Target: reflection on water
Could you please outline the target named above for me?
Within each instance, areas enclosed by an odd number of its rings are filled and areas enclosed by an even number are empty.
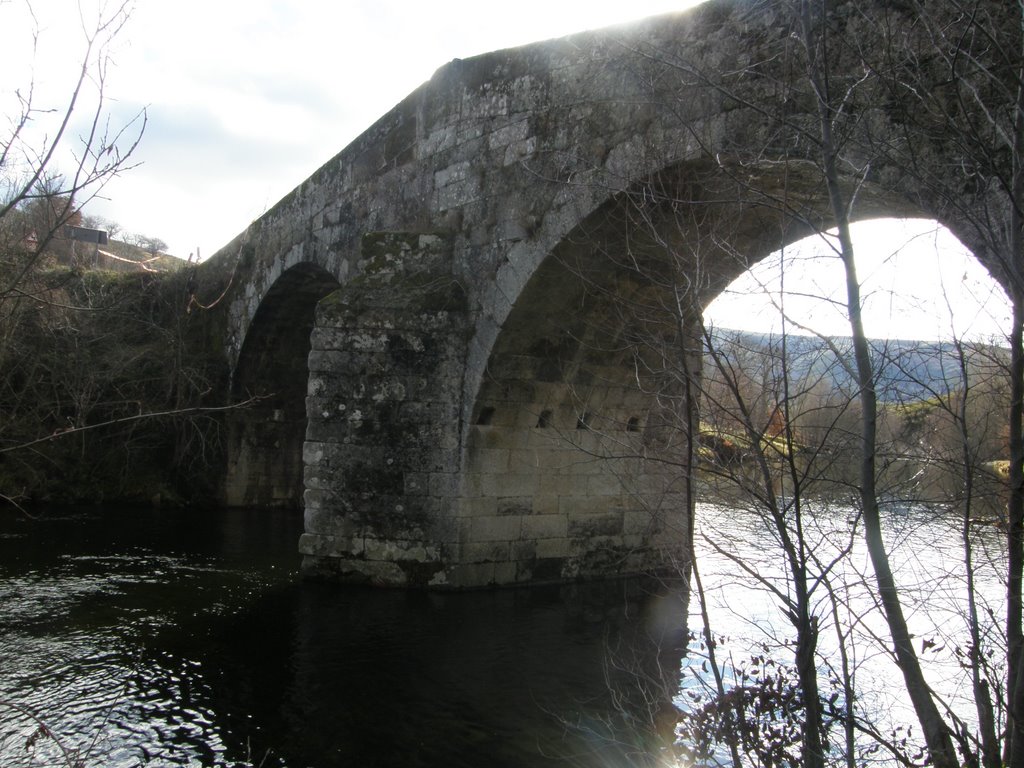
[[[88,765],[440,766],[649,765],[661,746],[649,725],[671,698],[678,675],[684,608],[679,595],[662,589],[658,595],[639,583],[449,594],[376,591],[303,583],[296,578],[301,520],[281,513],[246,511],[206,514],[137,510],[130,513],[76,513],[33,521],[11,516],[0,523],[0,764],[32,765],[57,754],[57,743],[41,738],[25,750],[36,725],[26,713],[38,714],[67,747],[88,750]]]
[[[811,580],[827,573],[811,594],[811,608],[820,626],[817,661],[822,685],[839,686],[839,632],[855,669],[858,714],[876,724],[882,733],[917,722],[892,657],[889,631],[876,600],[877,589],[858,516],[853,508],[833,506],[827,509],[806,508],[802,531],[812,557]],[[961,654],[969,645],[965,562],[960,520],[947,510],[923,505],[885,509],[884,532],[903,607],[929,685],[968,729],[976,722],[973,688]],[[767,652],[777,662],[792,664],[794,630],[782,607],[782,596],[793,597],[782,548],[773,538],[771,525],[758,513],[704,502],[697,507],[696,557],[706,589],[711,624],[717,637],[727,638],[718,656],[741,661]],[[996,528],[983,526],[970,529],[974,560],[972,570],[984,642],[994,655],[989,661],[997,680],[1005,654],[1003,617],[1006,588],[1006,540]],[[704,657],[694,652],[684,664],[680,707],[705,699]],[[691,626],[700,627],[700,616],[692,615]],[[829,590],[838,596],[834,607]]]
[[[300,582],[297,577],[299,518],[276,512],[187,513],[140,510],[134,512],[53,514],[38,522],[10,516],[0,519],[0,765],[64,765],[55,742],[41,737],[26,751],[38,724],[29,714],[38,714],[68,748],[88,751],[87,766],[442,766],[653,765],[663,745],[651,723],[663,724],[661,738],[671,736],[671,699],[686,705],[679,690],[682,602],[678,594],[630,583],[452,594],[363,590]],[[767,586],[784,587],[780,556],[758,516],[707,504],[698,508],[698,551],[717,635],[730,636],[730,652],[771,642],[784,654],[790,630]],[[962,559],[956,523],[919,509],[890,514],[886,528],[913,632],[935,644],[927,657],[929,680],[955,706],[971,696],[953,650],[963,635]],[[872,604],[871,574],[854,514],[841,511],[808,518],[806,532],[821,559],[853,538],[853,553],[834,568],[831,578],[849,588],[851,628],[864,710],[903,717],[890,659],[876,640],[886,632]],[[1003,537],[981,530],[976,537],[982,612],[998,623],[1005,586]],[[683,669],[683,689],[699,686],[701,658],[695,653]],[[758,588],[727,555],[737,557],[767,581]],[[822,633],[822,659],[829,660],[832,634]]]

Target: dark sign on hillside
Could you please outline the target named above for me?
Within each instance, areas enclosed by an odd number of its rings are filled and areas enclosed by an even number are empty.
[[[65,226],[63,229],[63,236],[68,239],[99,245],[108,245],[108,231],[75,226]]]

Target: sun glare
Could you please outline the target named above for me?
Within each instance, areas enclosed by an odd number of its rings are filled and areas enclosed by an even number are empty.
[[[864,306],[865,329],[870,337],[943,342],[956,338],[1005,344],[1005,329],[1010,328],[1010,305],[1005,293],[967,249],[947,229],[928,219],[884,219],[855,224],[852,232]],[[834,233],[806,238],[770,255],[731,284],[705,311],[705,322],[720,328],[781,333],[784,326],[788,333],[850,336],[843,266],[835,251]]]

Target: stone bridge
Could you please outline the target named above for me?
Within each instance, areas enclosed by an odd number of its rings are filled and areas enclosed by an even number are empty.
[[[779,2],[713,2],[689,12],[449,63],[203,266],[235,273],[224,307],[233,398],[263,398],[231,421],[224,498],[226,504],[304,506],[306,532],[299,545],[309,573],[378,584],[461,587],[631,574],[672,567],[687,560],[691,521],[690,438],[701,357],[702,308],[727,284],[761,257],[829,222],[826,192],[805,127],[816,125],[815,103],[790,67],[793,32]],[[859,177],[855,218],[918,213],[941,220],[979,253],[968,226],[895,163],[880,157]],[[863,100],[873,133],[847,152],[848,168],[863,168],[868,143],[895,134],[896,118],[870,93]],[[851,18],[869,2],[833,3],[847,34],[869,35]],[[952,148],[935,139],[929,167],[946,168]],[[787,109],[785,120],[766,111],[765,103]],[[831,65],[854,68],[839,51]]]

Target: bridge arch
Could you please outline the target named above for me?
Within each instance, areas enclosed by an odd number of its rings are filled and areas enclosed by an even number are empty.
[[[554,521],[548,486],[585,487],[578,514],[611,518],[652,502],[612,486],[542,457],[535,442],[552,436],[604,456],[603,434],[614,434],[630,451],[687,450],[651,413],[679,400],[679,390],[644,389],[636,402],[636,372],[658,363],[639,354],[637,327],[693,351],[703,306],[746,266],[801,235],[829,226],[827,196],[815,164],[795,158],[819,152],[800,127],[817,124],[815,100],[791,79],[787,25],[773,7],[726,1],[640,24],[449,63],[252,225],[248,233],[212,261],[224,274],[241,241],[248,278],[231,288],[227,353],[238,397],[253,390],[264,343],[246,331],[271,283],[300,262],[318,262],[341,287],[317,309],[306,402],[306,533],[300,543],[308,572],[396,584],[463,586],[583,574],[600,554],[545,563],[542,538],[569,538],[568,520]],[[921,213],[944,224],[984,261],[983,243],[972,242],[967,209],[982,197],[968,189],[960,201],[948,175],[960,166],[957,146],[940,135],[926,137],[928,152],[919,158],[934,185],[870,150],[907,134],[900,115],[873,89],[856,90],[856,136],[847,160],[891,192],[857,183],[855,219]],[[258,474],[240,448],[233,451],[233,499],[279,498],[240,479]],[[786,94],[783,119],[773,122],[756,104]],[[592,518],[594,538],[610,543],[612,526]],[[672,326],[648,311],[668,306],[680,322]],[[835,71],[850,71],[852,49],[841,48]],[[722,62],[750,61],[753,54],[759,65],[720,72]],[[531,477],[512,466],[514,461],[537,468]],[[691,259],[674,267],[664,254]]]
[[[690,479],[685,470],[697,413],[686,406],[701,375],[701,311],[731,280],[774,250],[832,224],[820,176],[814,164],[746,164],[718,157],[673,164],[604,199],[571,227],[532,269],[521,260],[517,283],[505,282],[506,305],[475,304],[470,281],[456,272],[456,239],[442,234],[387,232],[364,234],[358,272],[317,308],[306,445],[306,532],[300,545],[307,572],[350,580],[426,586],[473,586],[645,572],[666,567],[687,551]],[[916,210],[902,198],[861,184],[854,219]],[[780,212],[776,194],[784,182],[792,209]]]
[[[819,171],[809,163],[740,164],[719,158],[677,163],[612,196],[581,220],[537,267],[512,300],[469,397],[463,445],[460,520],[463,561],[496,583],[650,571],[671,567],[689,538],[687,458],[700,409],[689,410],[690,398],[699,399],[703,343],[703,309],[738,276],[779,248],[833,225]],[[854,221],[919,211],[900,196],[862,185]],[[779,210],[782,184],[793,210]]]
[[[251,506],[301,508],[304,490],[302,451],[306,430],[306,402],[310,338],[317,303],[340,284],[325,268],[304,261],[284,271],[267,290],[250,322],[232,375],[231,400],[246,405],[229,413],[227,426],[226,469],[222,497],[228,506]]]

